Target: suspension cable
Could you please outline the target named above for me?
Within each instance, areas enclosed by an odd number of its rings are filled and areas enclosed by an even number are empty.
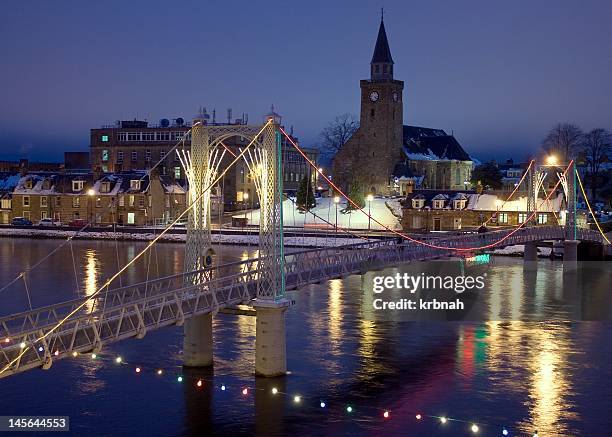
[[[575,171],[581,190],[589,211],[594,220],[595,223],[597,228],[602,236],[606,241],[610,245],[610,241],[605,234],[602,229],[593,211],[587,196],[580,177],[579,173],[576,168]]]
[[[514,189],[511,193],[507,198],[508,199],[504,200],[498,211],[503,209],[504,205],[509,201],[518,190],[520,186],[529,172],[531,168],[534,163],[534,160],[531,160],[529,164],[518,183],[516,185]],[[482,223],[482,226],[484,226],[495,216],[496,212],[495,212],[491,214],[491,215],[486,221]]]
[[[146,247],[142,250],[131,260],[127,263],[117,272],[104,282],[105,283],[93,293],[88,296],[78,305],[58,322],[45,333],[30,343],[35,344],[46,338],[61,326],[71,317],[83,308],[88,302],[100,294],[104,288],[108,288],[111,283],[149,250],[162,237],[183,218],[204,195],[208,191],[213,187],[246,152],[260,135],[270,124],[273,120],[268,120],[245,148],[212,183],[203,189],[181,214],[156,237],[148,243]],[[0,370],[0,374],[4,373],[26,353],[31,347],[31,345],[26,345],[17,356]]]

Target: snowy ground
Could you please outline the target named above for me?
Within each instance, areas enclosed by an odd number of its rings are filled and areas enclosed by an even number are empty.
[[[495,255],[518,256],[522,256],[524,253],[524,245],[515,245],[509,246],[502,248],[493,250],[489,252]],[[548,247],[538,247],[538,256],[543,257],[549,257],[551,252],[552,248]]]
[[[284,237],[285,246],[290,247],[327,247],[352,244],[368,241],[360,238],[334,238],[327,235],[323,235],[319,237]],[[0,229],[0,237],[37,238],[54,238],[65,239],[73,235],[75,231],[61,230],[35,229],[7,229]],[[97,239],[141,241],[149,241],[156,237],[160,233],[125,233],[103,232],[85,232],[80,234],[75,238],[82,239]],[[250,245],[258,245],[258,231],[254,229],[252,235],[235,235],[213,234],[212,239],[214,244]],[[167,233],[159,240],[162,242],[185,242],[186,234],[177,234]]]
[[[300,212],[291,200],[284,200],[283,205],[283,218],[284,226],[329,228],[336,225],[336,205],[331,198],[318,198],[316,206],[308,213]],[[393,213],[401,215],[401,207],[398,199],[389,199],[375,198],[369,206],[367,200],[364,210],[367,214],[371,209],[371,216],[386,226],[392,229],[401,229],[400,218]],[[346,214],[341,211],[348,205],[344,199],[338,205],[337,224],[339,228],[362,229],[368,229],[368,216],[362,212],[358,210]],[[259,209],[236,215],[234,217],[246,217],[251,225],[258,225],[260,217]],[[385,228],[372,220],[371,229],[381,230]],[[332,224],[325,223],[325,220]],[[313,213],[320,217],[315,217]]]

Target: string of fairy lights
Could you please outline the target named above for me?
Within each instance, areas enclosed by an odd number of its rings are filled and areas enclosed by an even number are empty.
[[[84,353],[72,352],[71,356],[76,359],[89,359],[93,361],[112,364],[118,366],[123,366],[137,376],[149,374],[159,378],[167,378],[174,381],[178,384],[191,384],[195,390],[218,390],[235,396],[240,399],[250,399],[255,392],[267,392],[271,396],[282,396],[295,406],[309,406],[321,411],[341,411],[350,419],[363,412],[371,412],[369,416],[384,421],[393,420],[393,410],[363,405],[330,402],[325,399],[309,398],[297,393],[290,393],[282,391],[275,386],[267,389],[254,387],[247,384],[229,384],[222,382],[216,382],[211,379],[199,376],[193,377],[185,375],[179,371],[165,367],[148,367],[127,362],[122,356],[97,353]],[[440,426],[449,427],[454,423],[461,424],[465,431],[475,435],[486,429],[489,435],[500,435],[504,436],[519,435],[519,431],[506,426],[480,421],[471,421],[444,415],[427,414],[417,411],[412,413],[415,422],[430,420],[438,422]],[[529,434],[533,437],[538,437],[538,431]],[[60,353],[56,351],[54,355]],[[402,412],[402,417],[406,413]]]

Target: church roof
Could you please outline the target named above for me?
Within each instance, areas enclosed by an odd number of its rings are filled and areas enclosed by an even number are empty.
[[[398,178],[413,178],[415,177],[412,171],[409,167],[409,165],[405,162],[398,162],[395,166],[392,173],[392,176]]]
[[[393,62],[383,21],[381,20],[380,26],[374,51],[371,63],[389,63],[393,64]]]
[[[427,128],[414,126],[403,126],[403,148],[404,152],[409,159],[416,160],[450,160],[471,161],[472,159],[455,138],[454,136],[447,134],[444,130]]]

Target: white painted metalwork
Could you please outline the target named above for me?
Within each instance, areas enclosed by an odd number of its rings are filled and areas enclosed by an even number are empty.
[[[0,378],[38,367],[49,368],[53,360],[69,357],[73,352],[86,353],[100,350],[104,345],[132,337],[140,338],[150,331],[174,324],[180,324],[186,319],[232,305],[249,302],[258,297],[258,286],[261,276],[267,274],[266,265],[260,258],[216,266],[210,269],[179,274],[110,290],[91,299],[91,303],[67,319],[60,328],[48,335],[44,341],[34,343],[88,298],[81,298],[0,318],[0,339],[10,338],[10,343],[0,342],[0,370],[4,368],[21,353],[20,342],[33,347],[1,374]],[[421,261],[450,256],[455,253],[442,249],[436,249],[411,242],[399,244],[394,239],[321,249],[313,249],[285,255],[282,273],[288,290],[297,289],[306,285],[410,262]],[[565,239],[565,228],[557,226],[534,226],[519,230],[506,239],[499,247],[535,241]],[[510,234],[513,230],[502,230],[480,234],[460,235],[436,240],[436,244],[444,247],[465,248],[492,244]],[[603,243],[603,238],[598,231],[579,228],[576,235],[579,240]],[[212,278],[204,284],[197,284],[195,278]]]

